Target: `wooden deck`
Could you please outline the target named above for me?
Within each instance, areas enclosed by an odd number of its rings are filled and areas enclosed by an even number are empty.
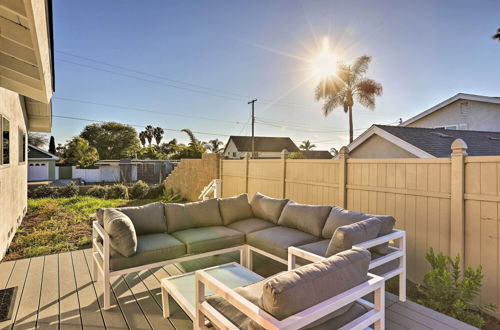
[[[207,258],[145,271],[115,278],[112,287],[111,302],[113,306],[110,310],[104,311],[99,308],[103,305],[101,282],[93,282],[91,276],[91,250],[82,250],[73,252],[0,263],[0,288],[19,286],[12,319],[0,324],[0,329],[105,329],[192,329],[192,322],[176,304],[172,303],[171,317],[167,320],[162,317],[159,279],[169,276],[232,261],[237,258],[237,254],[232,254]],[[412,302],[400,303],[395,296],[389,294],[386,303],[386,329],[474,329],[464,323],[430,310]],[[256,271],[265,277],[285,269],[282,265],[258,256],[254,263]]]

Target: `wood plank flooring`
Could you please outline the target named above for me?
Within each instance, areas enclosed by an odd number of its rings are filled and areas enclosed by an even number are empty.
[[[191,261],[130,274],[113,279],[111,300],[112,308],[106,311],[102,310],[103,302],[103,287],[100,281],[94,282],[92,278],[91,249],[77,251],[0,263],[0,289],[14,286],[18,287],[12,319],[4,322],[0,322],[0,329],[154,329],[183,330],[193,328],[191,321],[175,302],[171,303],[171,317],[165,320],[162,315],[161,302],[160,279],[166,277],[233,261],[238,259],[238,253],[234,253]],[[386,304],[386,329],[474,329],[463,323],[409,301],[405,303],[399,302],[395,296],[387,293]],[[265,277],[286,269],[283,265],[257,255],[254,260],[255,271]]]

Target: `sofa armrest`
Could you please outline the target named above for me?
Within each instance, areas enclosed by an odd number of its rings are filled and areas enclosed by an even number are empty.
[[[293,246],[292,247],[288,247],[288,270],[292,270],[292,269],[296,268],[296,258],[299,257],[307,260],[313,262],[321,261],[322,260],[326,258],[312,253]]]
[[[358,247],[367,249],[381,244],[403,239],[406,237],[406,232],[402,230],[393,230],[391,233],[383,236],[378,237],[374,239],[357,244],[352,247]]]
[[[108,233],[104,229],[97,221],[93,221],[92,227],[93,231],[92,238],[92,247],[94,258],[97,261],[98,254],[100,256],[102,263],[97,263],[103,272],[107,271],[109,272],[110,247],[110,238]],[[100,237],[101,241],[98,241]]]
[[[385,304],[385,287],[383,278],[369,273],[367,280],[357,286],[282,320],[278,320],[258,306],[249,301],[204,271],[199,269],[196,273],[196,306],[195,329],[207,329],[205,321],[207,319],[220,329],[238,329],[235,325],[206,301],[205,292],[205,287],[209,288],[255,322],[266,329],[274,330],[283,329],[300,329],[353,302],[358,301],[370,310],[358,318],[345,325],[342,329],[363,329],[371,324],[375,323],[383,328]],[[373,292],[376,294],[374,303],[366,302],[362,297]]]

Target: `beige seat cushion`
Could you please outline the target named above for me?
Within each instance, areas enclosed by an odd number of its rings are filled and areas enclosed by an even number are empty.
[[[219,200],[219,207],[223,222],[226,226],[237,221],[254,217],[252,209],[248,201],[248,194],[240,194],[240,195],[228,198],[223,198]]]
[[[223,225],[222,219],[220,215],[219,207],[219,203],[217,199],[210,199],[203,201],[183,204],[171,203],[165,204],[165,213],[168,226],[168,232],[171,233],[191,228],[214,226],[219,226]]]
[[[322,261],[306,265],[273,277],[264,284],[261,304],[264,310],[280,320],[284,319],[346,291],[366,281],[370,257],[370,253],[364,249],[356,248],[337,254]],[[338,316],[349,310],[352,303],[330,314],[330,318]]]
[[[298,246],[318,241],[319,239],[313,235],[295,229],[279,226],[269,228],[250,233],[246,235],[247,243],[248,244],[282,258],[287,260],[288,251],[288,247],[293,246]]]
[[[377,218],[371,218],[366,220],[360,221],[352,224],[339,227],[335,232],[330,242],[326,252],[327,257],[334,255],[343,251],[351,249],[353,245],[367,241],[376,238],[379,233],[382,226],[382,221]]]
[[[248,219],[240,220],[232,223],[226,227],[237,230],[245,234],[248,234],[257,231],[276,226],[272,223],[261,219],[255,218],[250,218]]]
[[[276,224],[278,221],[282,211],[284,207],[287,203],[289,199],[278,199],[269,197],[257,192],[252,199],[251,203],[250,203],[254,216],[261,219],[272,222]]]
[[[318,255],[322,257],[326,257],[326,251],[327,251],[330,240],[322,240],[320,241],[303,245],[297,247],[305,251]]]
[[[129,217],[134,225],[137,235],[141,235],[167,232],[167,223],[165,219],[164,204],[160,202],[156,202],[141,206],[131,207],[124,207],[116,208],[116,210],[121,211]],[[103,226],[103,215],[105,208],[96,210],[97,219],[100,225]]]
[[[115,209],[105,209],[103,217],[105,231],[107,232],[110,238],[110,246],[115,250],[125,257],[129,257],[136,253],[137,247],[137,237],[133,223],[127,215]]]
[[[320,237],[326,220],[331,210],[330,206],[311,205],[301,204],[291,201],[287,203],[282,212],[278,222],[279,226],[284,226],[296,229]]]
[[[186,245],[187,253],[190,254],[194,254],[218,250],[244,244],[245,240],[244,234],[238,231],[222,226],[212,226],[208,227],[192,228],[172,233],[173,236]]]
[[[374,217],[379,218],[382,222],[382,227],[378,236],[386,235],[392,232],[396,221],[395,218],[389,215],[376,215],[346,210],[338,206],[334,206],[331,211],[325,223],[322,233],[324,238],[331,238],[337,228]],[[388,244],[385,243],[372,248],[371,250],[381,254],[387,253]]]
[[[184,244],[169,234],[164,233],[160,234],[155,234],[141,235],[137,236],[137,251],[132,257],[125,257],[121,255],[112,248],[110,252],[110,269],[113,271],[151,264],[181,257],[186,254],[186,249]]]

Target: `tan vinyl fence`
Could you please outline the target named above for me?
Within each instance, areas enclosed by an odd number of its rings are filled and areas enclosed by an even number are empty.
[[[248,191],[251,197],[257,191],[271,196],[291,199],[301,203],[339,205],[351,210],[377,214],[391,214],[397,219],[397,227],[407,231],[407,261],[408,279],[420,283],[429,267],[425,256],[430,247],[451,256],[462,255],[465,267],[482,265],[485,277],[480,302],[500,304],[499,275],[500,229],[498,225],[500,214],[500,156],[484,157],[466,157],[466,145],[460,140],[453,142],[450,158],[416,159],[348,159],[347,149],[343,148],[338,160],[289,160],[284,153],[281,159],[263,160],[225,160],[221,161],[222,196],[227,197]]]

